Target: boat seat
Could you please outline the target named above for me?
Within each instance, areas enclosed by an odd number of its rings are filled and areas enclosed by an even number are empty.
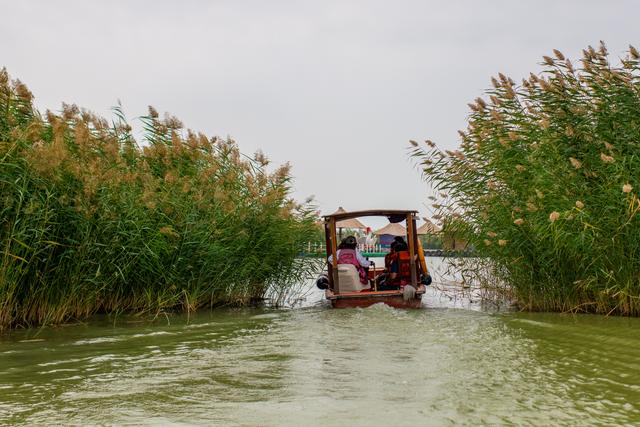
[[[365,285],[360,282],[358,270],[354,265],[350,264],[338,264],[338,273],[339,287],[338,292],[359,292],[365,289],[369,289],[369,285]]]

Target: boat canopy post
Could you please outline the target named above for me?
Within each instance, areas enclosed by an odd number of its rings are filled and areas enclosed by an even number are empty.
[[[324,223],[325,238],[326,258],[325,260],[326,262],[330,253],[331,243],[330,221],[326,219]],[[329,287],[334,292],[333,271],[333,267],[332,263],[327,262]]]
[[[408,244],[410,259],[411,285],[417,289],[417,274],[415,258],[416,248],[416,238],[415,217],[413,213],[407,213],[406,216],[407,231],[408,237]]]
[[[422,244],[420,241],[420,237],[418,237],[418,228],[416,222],[416,216],[417,215],[413,214],[413,219],[411,220],[413,225],[413,233],[414,245],[415,251],[418,256],[415,258],[420,258],[424,259],[424,252],[422,249]],[[422,265],[420,260],[416,260],[416,280],[420,280],[420,274],[421,270],[424,275],[427,272],[422,271]],[[427,263],[425,261],[425,268]]]
[[[414,238],[413,236],[414,244],[414,251],[418,256],[415,258],[420,258],[424,259],[424,254],[422,250],[421,243],[418,236],[416,215],[412,213],[412,227],[414,231]],[[418,274],[421,269],[421,262],[419,259],[416,263],[416,277],[418,281],[422,277]],[[426,261],[425,264],[426,266]]]
[[[338,264],[337,254],[336,231],[336,221],[335,217],[331,217],[329,221],[330,235],[330,248],[332,260],[331,270],[332,284],[334,292],[340,292],[339,280],[338,273],[337,262]]]

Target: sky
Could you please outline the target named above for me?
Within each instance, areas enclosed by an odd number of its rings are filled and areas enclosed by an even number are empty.
[[[246,155],[261,149],[276,164],[291,162],[294,179],[294,195],[299,201],[313,195],[323,215],[341,206],[348,210],[378,208],[417,209],[423,217],[432,214],[427,198],[431,192],[408,153],[409,141],[431,139],[444,149],[454,149],[459,143],[457,129],[465,129],[469,103],[490,86],[490,77],[501,71],[518,82],[530,72],[539,73],[541,57],[558,49],[571,59],[578,58],[582,49],[605,40],[613,60],[622,56],[630,43],[640,48],[639,2],[635,0],[542,0],[535,2],[492,0],[353,1],[341,0],[305,1],[204,1],[188,0],[30,1],[0,0],[0,65],[29,86],[40,109],[60,110],[62,102],[73,103],[107,117],[119,99],[134,127],[138,116],[145,115],[149,105],[180,118],[186,127],[214,136],[232,137]]]

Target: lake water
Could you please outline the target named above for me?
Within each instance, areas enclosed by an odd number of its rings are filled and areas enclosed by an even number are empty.
[[[99,316],[83,324],[14,332],[0,337],[0,424],[31,425],[73,424],[190,425],[629,425],[640,425],[640,319],[583,315],[529,314],[483,309],[473,297],[432,290],[425,297],[423,310],[395,310],[379,304],[366,309],[333,310],[322,302],[321,293],[312,289],[298,309],[227,309],[157,318],[154,322],[129,317],[114,320]]]

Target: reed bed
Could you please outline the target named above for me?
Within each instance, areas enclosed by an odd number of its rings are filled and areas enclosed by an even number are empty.
[[[640,53],[632,46],[617,65],[611,64],[605,44],[597,48],[587,47],[577,67],[559,51],[543,58],[543,72],[532,74],[519,85],[501,73],[492,79],[492,88],[486,91],[486,96],[471,103],[467,130],[459,132],[462,140],[458,151],[439,150],[430,140],[423,145],[412,141],[412,154],[420,163],[427,181],[437,190],[434,202],[435,218],[444,222],[444,231],[469,241],[479,256],[488,258],[495,282],[508,284],[507,292],[516,299],[521,309],[530,310],[612,313],[636,316],[640,314],[640,232],[638,191],[640,187]]]
[[[251,158],[243,156],[233,140],[213,138],[183,128],[179,120],[168,115],[162,118],[150,106],[148,115],[141,118],[145,132],[139,145],[119,106],[110,121],[72,105],[63,105],[62,112],[40,114],[32,104],[33,96],[22,82],[11,80],[6,70],[0,71],[0,329],[65,322],[86,317],[97,312],[157,313],[170,309],[194,310],[201,307],[245,303],[262,298],[273,285],[280,294],[306,272],[307,265],[294,261],[303,244],[314,231],[314,211],[308,201],[300,204],[290,198],[291,177],[288,164],[272,169],[262,152]]]

